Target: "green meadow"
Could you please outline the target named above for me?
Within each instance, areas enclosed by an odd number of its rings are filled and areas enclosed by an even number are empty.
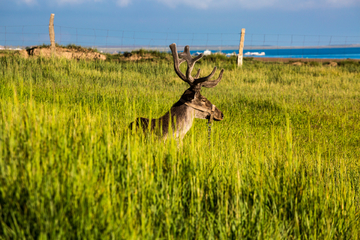
[[[160,53],[156,59],[132,62],[112,60],[104,61],[81,61],[61,59],[23,58],[8,55],[0,57],[0,239],[360,239],[360,62],[343,61],[336,68],[319,63],[309,63],[302,66],[280,63],[262,63],[247,58],[242,68],[235,67],[235,58],[211,57],[199,61],[194,68],[202,68],[202,76],[208,75],[214,66],[225,69],[223,79],[216,88],[201,90],[203,94],[224,113],[224,120],[212,124],[210,140],[206,121],[197,119],[191,129],[180,143],[173,139],[163,141],[150,133],[144,134],[131,131],[127,126],[138,117],[157,118],[165,114],[188,87],[175,73],[171,56]]]

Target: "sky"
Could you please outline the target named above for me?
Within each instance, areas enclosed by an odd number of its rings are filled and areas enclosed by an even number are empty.
[[[314,45],[354,43],[360,43],[360,0],[212,0],[51,0],[0,0],[0,45],[11,44],[16,45],[31,45],[33,41],[47,41],[48,37],[47,31],[51,12],[56,15],[54,20],[56,41],[63,44],[70,43],[81,45],[168,45],[175,41],[180,44],[207,45],[236,45],[239,41],[241,28],[246,28],[245,43],[255,45]],[[35,36],[30,36],[30,32],[34,33]]]

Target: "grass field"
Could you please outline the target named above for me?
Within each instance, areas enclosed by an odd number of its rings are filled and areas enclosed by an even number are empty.
[[[242,69],[235,66],[234,62],[218,57],[201,60],[196,67],[201,67],[203,75],[209,74],[215,65],[226,70],[221,83],[215,88],[201,90],[203,94],[224,113],[224,121],[213,123],[210,144],[205,120],[197,120],[180,145],[173,139],[164,142],[151,135],[134,134],[127,127],[138,116],[155,118],[163,115],[180,97],[187,87],[175,74],[171,60],[164,57],[154,61],[124,62],[101,62],[35,58],[23,59],[16,56],[1,56],[0,61],[0,239],[335,239],[360,239],[360,63],[344,62],[334,69],[318,63],[302,66],[274,63],[261,63],[247,59]]]

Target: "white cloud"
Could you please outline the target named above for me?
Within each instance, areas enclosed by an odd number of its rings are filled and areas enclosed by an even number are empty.
[[[119,5],[121,7],[125,7],[129,5],[132,0],[117,0],[117,5]]]
[[[185,5],[194,8],[202,9],[217,8],[222,8],[237,7],[249,9],[272,8],[293,10],[300,9],[318,8],[337,7],[347,7],[355,5],[360,5],[358,0],[302,0],[298,1],[290,0],[150,0],[163,3],[173,8],[180,5]]]
[[[224,9],[229,8],[252,9],[261,9],[268,8],[289,10],[306,9],[313,9],[336,8],[356,6],[360,6],[360,0],[300,0],[296,1],[292,0],[145,0],[149,2],[164,4],[172,8],[175,8],[179,6],[186,6],[190,8],[194,8],[202,10],[207,9],[221,8]],[[60,5],[69,4],[85,4],[91,2],[101,2],[108,1],[116,3],[119,7],[125,7],[129,6],[132,2],[137,1],[144,1],[144,0],[55,0],[56,3]],[[38,4],[38,1],[43,2],[46,0],[16,0],[20,4],[34,5]]]
[[[56,0],[56,1],[59,5],[68,4],[79,4],[93,2],[101,2],[104,0]]]
[[[337,6],[346,6],[359,5],[360,2],[356,0],[326,0],[327,3],[332,5],[336,7]]]
[[[187,6],[196,8],[201,9],[205,9],[210,8],[215,2],[222,1],[220,0],[216,1],[210,0],[157,0],[155,1],[160,2],[167,5],[172,8],[174,8],[179,5],[187,5]]]
[[[69,4],[67,3],[74,4],[80,4],[85,2],[89,2],[88,1],[82,0],[57,0],[57,3],[61,5],[64,4]]]
[[[69,4],[73,5],[80,4],[84,4],[94,2],[99,2],[110,1],[108,0],[55,0],[56,3],[60,5],[64,5]],[[118,6],[123,7],[125,7],[129,5],[133,0],[110,0],[111,2],[115,2]],[[37,1],[35,0],[19,0],[22,1]]]
[[[36,5],[37,3],[37,1],[35,0],[18,0],[20,1],[16,1],[20,4],[25,3],[25,4],[30,5]]]

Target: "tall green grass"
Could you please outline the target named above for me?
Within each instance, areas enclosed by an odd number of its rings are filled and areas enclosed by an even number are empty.
[[[224,121],[213,123],[210,144],[208,140],[206,121],[198,120],[179,145],[173,138],[164,142],[151,135],[135,134],[128,129],[129,123],[139,116],[156,118],[164,114],[188,87],[174,73],[172,63],[167,61],[122,63],[83,61],[71,61],[63,59],[23,59],[14,56],[0,58],[0,239],[7,239],[240,239],[244,238],[285,239],[360,239],[360,160],[360,66],[355,63],[333,68],[322,66],[295,66],[247,61],[241,70],[229,62],[203,60],[198,64],[204,75],[210,72],[215,62],[226,70],[222,82],[215,88],[201,90],[203,94],[224,113]]]

